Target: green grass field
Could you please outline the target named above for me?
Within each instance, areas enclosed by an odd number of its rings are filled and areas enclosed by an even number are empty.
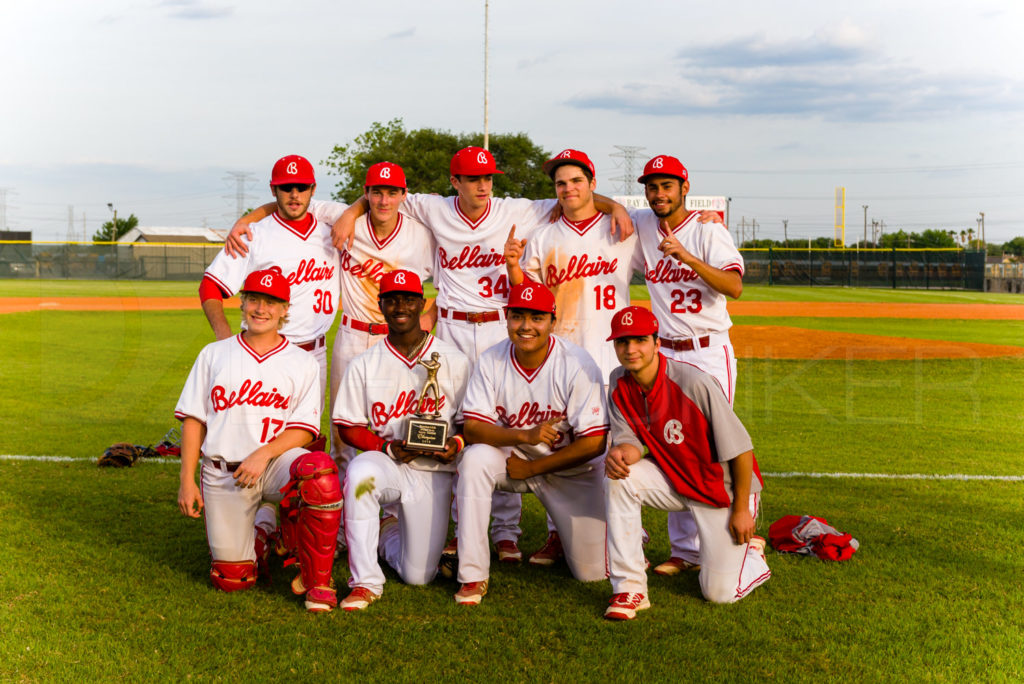
[[[0,681],[212,680],[520,681],[1015,681],[1024,678],[1024,483],[1019,480],[816,477],[792,473],[1024,477],[1022,360],[1008,358],[911,361],[740,361],[736,408],[751,432],[766,481],[759,532],[785,514],[816,514],[857,537],[863,546],[850,562],[836,564],[769,553],[774,578],[735,606],[711,606],[701,599],[695,575],[651,579],[652,608],[630,624],[611,624],[600,618],[611,589],[606,583],[579,584],[565,568],[494,567],[491,593],[477,609],[459,608],[450,598],[457,585],[440,580],[427,587],[405,587],[391,572],[383,599],[361,614],[308,615],[287,589],[289,572],[277,572],[272,586],[227,596],[210,588],[203,524],[176,513],[177,467],[147,462],[126,470],[100,470],[91,462],[113,441],[156,442],[174,423],[172,410],[195,355],[212,338],[199,311],[185,312],[38,312],[0,316],[0,415],[4,416],[0,454],[73,457],[68,463],[0,459],[0,533],[10,557],[0,568]],[[737,323],[773,324],[942,340],[1024,345],[1020,322],[787,319],[737,319]],[[1020,303],[1022,298],[979,293],[748,287],[743,297],[800,301],[965,301]],[[0,296],[189,296],[194,284],[0,281]],[[523,548],[531,550],[544,539],[543,510],[526,496]],[[652,562],[668,556],[663,513],[646,512]],[[343,585],[348,569],[339,561],[335,576]]]

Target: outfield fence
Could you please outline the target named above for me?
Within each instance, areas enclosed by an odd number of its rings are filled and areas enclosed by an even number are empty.
[[[776,285],[831,286],[984,290],[986,277],[984,252],[958,249],[801,249],[760,248],[740,250],[745,260],[745,283]],[[221,247],[222,243],[108,243],[0,241],[0,278],[191,280],[198,280]],[[643,283],[642,275],[633,281]]]

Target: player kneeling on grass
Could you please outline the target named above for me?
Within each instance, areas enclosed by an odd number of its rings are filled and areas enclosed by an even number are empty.
[[[345,611],[362,610],[382,595],[385,579],[377,557],[382,555],[407,584],[425,584],[434,579],[445,542],[455,458],[465,444],[455,425],[462,422],[460,410],[470,371],[470,360],[453,346],[422,330],[419,322],[425,303],[420,279],[413,271],[397,270],[385,274],[380,281],[379,305],[388,328],[387,338],[356,357],[346,369],[335,398],[332,419],[345,443],[362,450],[348,465],[344,485],[346,535],[352,591],[340,604]],[[405,442],[409,423],[418,413],[448,425],[448,438],[439,450],[416,448]],[[380,517],[381,504],[397,504],[399,515]]]
[[[484,351],[470,380],[463,406],[468,446],[458,460],[457,504],[460,522],[458,578],[462,585],[455,597],[457,604],[477,605],[487,591],[490,557],[487,541],[487,524],[494,490],[535,494],[547,509],[560,536],[572,575],[582,581],[594,581],[606,578],[604,512],[601,497],[603,474],[602,458],[608,429],[602,380],[596,364],[584,349],[551,334],[555,321],[555,300],[549,289],[530,280],[511,289],[508,302],[507,327],[509,339]]]
[[[341,511],[341,493],[334,462],[324,453],[301,449],[320,433],[319,367],[315,358],[280,335],[279,331],[286,321],[290,296],[289,281],[276,270],[259,270],[245,278],[241,307],[245,330],[238,335],[206,345],[193,366],[175,410],[176,417],[183,421],[178,505],[183,515],[198,518],[205,507],[206,527],[212,562],[210,578],[216,588],[229,591],[252,588],[268,534],[274,529],[274,515],[256,525],[257,512],[263,502],[280,503],[283,545],[299,563],[301,574],[291,583],[294,592],[304,596],[309,611],[330,611],[338,602],[330,578]],[[201,491],[194,477],[201,458]]]
[[[620,310],[612,320],[610,337],[621,365],[611,374],[609,387],[610,447],[606,459],[605,493],[609,566],[613,595],[604,617],[619,620],[633,619],[637,611],[650,607],[642,544],[641,507],[645,505],[668,511],[690,510],[695,517],[700,543],[700,586],[705,599],[717,603],[730,603],[741,599],[771,576],[764,555],[764,539],[754,535],[756,513],[762,484],[749,435],[733,411],[714,378],[690,364],[670,360],[660,353],[657,318],[645,308],[633,306]]]

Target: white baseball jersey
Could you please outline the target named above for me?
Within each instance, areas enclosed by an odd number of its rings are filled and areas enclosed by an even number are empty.
[[[343,249],[340,256],[340,285],[342,309],[350,318],[369,323],[385,323],[377,302],[380,280],[385,273],[399,269],[414,271],[423,281],[432,276],[436,245],[430,231],[421,223],[399,212],[397,227],[386,239],[380,241],[373,229],[369,212],[356,219],[352,247]],[[319,220],[332,225],[349,205],[326,201],[314,201],[309,208]]]
[[[451,345],[430,335],[420,352],[412,359],[406,358],[385,339],[354,359],[346,370],[334,404],[333,423],[343,427],[366,427],[384,440],[405,440],[408,420],[418,409],[418,401],[427,378],[427,370],[419,364],[420,360],[429,361],[433,352],[439,353],[441,366],[436,377],[441,393],[436,403],[439,419],[448,423],[451,429],[462,420],[461,408],[470,372],[469,359]],[[442,464],[432,459],[421,457],[408,464],[415,469],[455,471],[454,464]],[[435,408],[427,402],[426,411],[432,412]]]
[[[509,287],[503,252],[511,225],[515,224],[517,237],[528,237],[536,226],[546,222],[557,200],[532,200],[516,198],[492,198],[482,216],[473,222],[460,209],[456,198],[409,193],[400,210],[431,228],[437,244],[437,259],[434,271],[434,283],[438,290],[437,306],[459,311],[478,312],[500,310],[507,302]]]
[[[630,304],[629,283],[634,268],[639,269],[641,263],[635,235],[621,242],[611,231],[611,218],[602,213],[598,213],[588,219],[576,222],[563,218],[537,229],[527,241],[521,263],[524,273],[530,278],[547,286],[554,294],[556,303],[555,333],[584,348],[595,359],[605,385],[611,372],[619,365],[612,343],[605,341],[615,312]]]
[[[602,379],[595,363],[584,349],[552,334],[549,340],[548,356],[538,368],[526,369],[516,360],[511,340],[495,345],[482,354],[467,387],[463,410],[464,417],[508,428],[527,429],[553,418],[562,418],[554,426],[560,433],[559,441],[551,448],[545,444],[516,446],[517,451],[531,460],[545,456],[582,437],[605,434],[609,427]]]
[[[659,226],[659,219],[650,209],[630,211],[635,223],[643,258],[642,266],[650,295],[652,309],[659,321],[659,335],[671,339],[686,338],[727,331],[732,325],[726,306],[726,296],[711,287],[693,271],[672,257],[668,257],[658,250],[658,246],[666,235]],[[725,226],[720,223],[698,223],[699,212],[692,212],[671,231],[687,251],[714,268],[744,272],[744,262]]]
[[[240,334],[205,346],[192,368],[175,409],[176,418],[194,417],[206,426],[206,436],[201,449],[206,458],[235,463],[241,462],[260,446],[272,440],[284,429],[299,428],[318,436],[320,427],[319,368],[314,357],[286,340],[265,354],[259,355]]]
[[[280,330],[289,340],[300,343],[319,338],[329,330],[334,320],[339,294],[338,276],[339,256],[331,241],[330,229],[312,216],[308,228],[302,231],[294,227],[294,222],[287,222],[276,213],[250,226],[253,236],[248,253],[240,258],[232,258],[223,251],[219,252],[205,273],[224,293],[234,294],[243,286],[245,277],[254,270],[276,268],[286,277],[291,287],[291,298],[288,323]]]

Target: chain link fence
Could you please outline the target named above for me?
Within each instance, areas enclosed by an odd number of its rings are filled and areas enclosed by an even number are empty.
[[[986,281],[985,252],[956,249],[798,249],[765,248],[761,249],[741,249],[746,268],[744,282],[749,284],[983,290]],[[198,281],[223,244],[151,243],[79,243],[0,241],[0,278],[193,280]],[[643,283],[642,275],[637,275],[632,282]]]

